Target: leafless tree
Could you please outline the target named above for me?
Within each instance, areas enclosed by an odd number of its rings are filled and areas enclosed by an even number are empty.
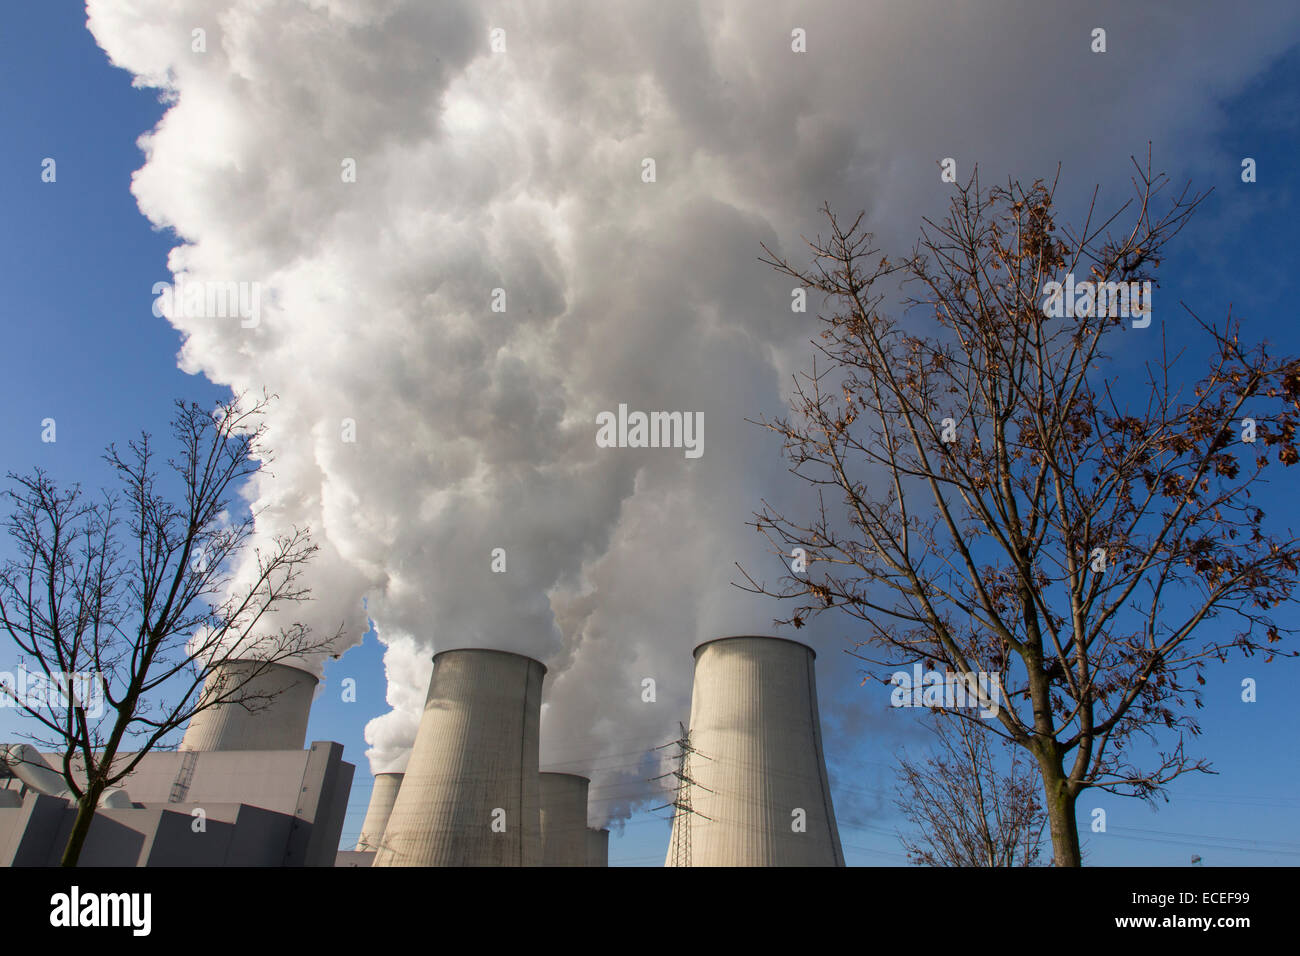
[[[930,866],[999,867],[1030,866],[1039,863],[1047,821],[1039,796],[1041,786],[1034,765],[1022,749],[1012,747],[1000,762],[993,750],[1006,748],[967,722],[937,710],[932,728],[939,748],[929,759],[900,758],[901,779],[896,806],[916,829],[913,834],[899,837],[912,863]]]
[[[58,769],[77,801],[78,813],[61,863],[75,866],[103,793],[131,773],[143,757],[199,712],[218,705],[263,709],[278,692],[247,687],[276,663],[322,651],[339,636],[317,637],[305,623],[270,624],[273,617],[310,596],[300,574],[316,550],[308,530],[296,529],[247,554],[256,514],[236,516],[234,499],[244,481],[271,459],[263,446],[265,413],[270,397],[250,402],[239,397],[210,409],[178,401],[171,432],[179,452],[160,469],[150,436],[144,433],[123,452],[110,445],[104,457],[118,485],[91,499],[76,485],[62,489],[40,469],[25,477],[11,473],[6,527],[17,553],[0,568],[0,623],[26,659],[28,687],[6,686],[0,692],[41,726],[26,737],[59,753]],[[209,683],[207,677],[224,663],[242,658],[256,661]]]
[[[802,626],[811,616],[838,611],[861,622],[857,653],[877,668],[922,662],[971,680],[981,673],[998,677],[1005,696],[995,721],[953,711],[1030,752],[1042,778],[1056,865],[1080,865],[1075,802],[1088,787],[1149,799],[1182,772],[1210,768],[1185,752],[1205,663],[1237,651],[1293,656],[1272,611],[1292,596],[1300,559],[1296,538],[1251,498],[1267,467],[1295,464],[1300,360],[1271,356],[1267,343],[1247,344],[1231,311],[1220,325],[1161,306],[1136,319],[1078,298],[1079,316],[1054,319],[1052,282],[1152,283],[1166,248],[1204,197],[1185,190],[1169,199],[1148,158],[1132,180],[1138,196],[1101,220],[1095,191],[1081,230],[1058,229],[1053,219],[1056,181],[981,190],[977,175],[957,189],[943,221],[925,220],[917,247],[904,260],[881,259],[859,217],[846,229],[827,207],[831,237],[811,242],[812,268],[798,269],[766,247],[764,262],[824,297],[827,306],[811,372],[796,376],[791,419],[758,422],[782,436],[791,470],[816,490],[808,515],[788,518],[765,501],[754,523],[781,558],[784,574],[771,585],[744,571],[744,588],[789,599],[797,607],[777,625]],[[1118,348],[1158,353],[1142,374],[1121,375],[1112,363]],[[906,325],[882,313],[883,289],[901,283]],[[1143,767],[1128,757],[1136,734],[1165,747]],[[1178,365],[1185,349],[1200,341],[1207,356],[1186,375]],[[795,548],[810,562],[798,572]],[[1166,332],[1180,344],[1172,355]]]

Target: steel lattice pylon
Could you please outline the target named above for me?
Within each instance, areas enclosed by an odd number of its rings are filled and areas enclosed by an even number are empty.
[[[654,749],[663,749],[674,746],[678,748],[678,764],[676,769],[653,779],[661,780],[671,776],[677,779],[674,801],[652,809],[674,808],[672,845],[671,850],[673,867],[691,866],[691,843],[692,817],[697,816],[705,820],[711,819],[692,808],[692,787],[699,787],[707,792],[713,792],[692,779],[690,775],[690,760],[692,755],[712,759],[691,746],[689,730],[679,722],[680,738]]]

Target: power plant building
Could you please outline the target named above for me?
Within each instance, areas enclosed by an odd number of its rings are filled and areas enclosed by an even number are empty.
[[[425,707],[405,774],[373,866],[535,866],[541,863],[539,799],[539,729],[542,685],[546,668],[536,660],[510,652],[479,649],[457,649],[437,653]]]
[[[177,751],[148,753],[130,776],[102,799],[81,856],[83,866],[608,866],[609,830],[587,826],[590,779],[575,774],[539,772],[539,737],[545,665],[521,654],[485,649],[455,649],[436,653],[425,705],[406,771],[377,774],[354,851],[338,851],[354,770],[337,742],[304,743],[318,677],[304,669],[275,663],[246,688],[261,699],[250,709],[232,701],[194,716]],[[690,721],[688,793],[694,813],[676,812],[666,864],[701,866],[843,866],[844,862],[825,766],[815,680],[815,651],[802,643],[775,637],[739,636],[710,640],[696,647]],[[77,812],[55,767],[61,758],[26,747],[0,748],[0,866],[57,865]],[[210,675],[205,692],[247,677],[251,662],[231,661]]]
[[[219,694],[223,685],[239,686],[239,697],[247,700],[248,704],[230,704],[210,707],[196,714],[189,723],[179,749],[185,751],[298,750],[304,746],[311,706],[318,681],[314,674],[286,664],[231,660],[215,667],[205,682],[203,695]],[[255,676],[250,676],[255,667],[261,669]]]
[[[355,767],[342,760],[343,746],[336,742],[319,741],[304,749],[290,751],[150,752],[120,787],[129,797],[128,807],[101,806],[88,833],[79,865],[89,866],[334,866]],[[76,805],[58,795],[16,786],[13,777],[0,783],[11,796],[0,801],[0,866],[57,866],[77,815]],[[60,759],[54,755],[42,755],[47,766]]]
[[[193,718],[179,750],[147,753],[110,799],[102,799],[78,862],[85,866],[334,866],[355,767],[343,760],[343,745],[322,740],[303,747],[317,677],[297,668],[274,664],[253,680],[247,691],[264,697],[251,711],[232,701],[201,712]],[[66,798],[63,777],[53,771],[61,756],[37,754],[33,748],[4,747],[0,780],[0,866],[57,866],[76,817],[76,806]],[[247,672],[248,662],[231,662],[211,674],[208,684]]]
[[[589,778],[573,774],[544,772],[540,776],[540,827],[542,850],[542,865],[549,867],[557,866],[580,867],[587,865],[588,849],[587,807]]]
[[[359,851],[377,851],[381,845],[384,833],[404,777],[404,773],[388,772],[375,775],[371,797],[356,848]]]
[[[586,838],[586,867],[608,867],[609,829],[588,828]]]
[[[666,865],[719,866],[843,866],[844,860],[833,809],[824,758],[814,675],[815,652],[809,646],[783,638],[740,636],[707,641],[695,649],[695,675],[691,707],[689,776],[699,785],[690,787],[692,814],[676,811]],[[689,837],[689,862],[681,858]]]

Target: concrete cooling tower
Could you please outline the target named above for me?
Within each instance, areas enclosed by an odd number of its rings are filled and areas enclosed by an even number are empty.
[[[587,865],[587,808],[589,779],[578,774],[540,773],[540,828],[543,866],[572,866],[581,867]]]
[[[540,662],[517,654],[492,650],[463,649],[439,652],[434,658],[434,669],[415,744],[373,866],[536,866],[542,861],[539,828],[539,732],[542,683],[546,669]]]
[[[318,680],[315,675],[285,664],[264,665],[265,670],[246,684],[238,693],[249,695],[275,695],[270,699],[250,703],[253,711],[233,702],[208,708],[192,717],[179,748],[184,751],[231,751],[300,750],[304,748],[311,705]],[[220,681],[242,681],[258,663],[244,660],[230,660],[213,669],[205,684],[204,693],[209,691]]]
[[[690,743],[698,753],[690,756],[689,775],[699,785],[690,788],[693,816],[677,811],[666,865],[719,866],[843,866],[844,861],[825,768],[814,675],[815,652],[804,644],[779,638],[740,635],[706,642],[695,649],[695,675],[691,708]]]
[[[357,851],[378,850],[405,774],[397,772],[375,774],[373,788],[367,811],[356,847]]]
[[[609,834],[608,829],[602,829],[588,828],[586,841],[587,855],[586,865],[590,867],[608,867],[608,856]]]

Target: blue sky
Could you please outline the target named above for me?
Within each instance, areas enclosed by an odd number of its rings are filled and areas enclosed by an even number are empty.
[[[144,161],[136,142],[165,112],[154,91],[132,89],[128,73],[111,67],[85,27],[85,12],[75,3],[32,3],[9,9],[0,39],[0,178],[4,216],[0,247],[6,287],[0,355],[0,461],[8,471],[44,467],[61,481],[98,485],[105,475],[98,456],[108,441],[123,441],[143,429],[162,434],[175,397],[210,403],[229,391],[177,368],[180,335],[150,311],[152,283],[170,279],[165,260],[177,237],[151,228],[130,192],[131,175]],[[1300,862],[1300,766],[1295,663],[1236,659],[1209,669],[1196,752],[1214,763],[1218,776],[1189,775],[1169,788],[1170,801],[1153,807],[1106,795],[1084,795],[1079,810],[1088,863],[1102,865],[1186,865],[1195,853],[1209,865],[1294,865]],[[1260,63],[1257,76],[1219,101],[1207,123],[1214,147],[1204,156],[1175,158],[1170,166],[1197,171],[1196,186],[1216,190],[1181,239],[1165,276],[1167,293],[1196,301],[1215,316],[1229,305],[1282,352],[1300,353],[1300,335],[1293,314],[1294,251],[1300,244],[1300,199],[1294,185],[1294,157],[1300,144],[1300,53],[1294,45],[1278,61]],[[904,860],[893,830],[901,823],[891,804],[893,755],[901,744],[921,745],[923,736],[889,713],[887,696],[856,689],[852,666],[830,645],[819,652],[819,677],[827,720],[827,753],[847,861],[852,865],[896,865]],[[351,846],[359,828],[371,786],[362,731],[367,721],[387,712],[381,643],[372,634],[340,660],[326,665],[324,691],[313,710],[308,739],[340,740],[358,769],[342,846]],[[611,864],[659,865],[667,847],[668,822],[641,810],[610,840]],[[1261,502],[1273,522],[1295,522],[1294,473],[1279,474]],[[648,741],[630,735],[624,750],[601,759],[601,765],[632,764]],[[343,677],[355,677],[361,692],[356,703],[343,703],[337,690]],[[1259,182],[1243,185],[1239,175],[1242,155],[1257,159]],[[1107,833],[1086,832],[1093,807],[1107,810]],[[1241,681],[1248,676],[1258,681],[1258,702],[1240,701]],[[58,442],[41,443],[41,421],[56,419]],[[40,181],[44,157],[57,160],[57,183]],[[15,727],[13,713],[0,710],[0,737]],[[12,666],[12,650],[0,647],[0,671]],[[593,801],[615,797],[593,791]]]

